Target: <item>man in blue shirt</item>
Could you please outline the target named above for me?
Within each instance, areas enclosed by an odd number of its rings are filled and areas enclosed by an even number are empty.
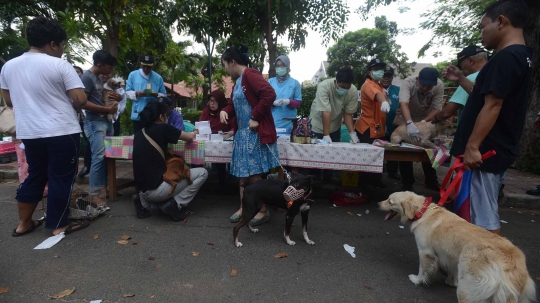
[[[300,107],[302,100],[301,88],[300,84],[297,80],[290,77],[290,59],[285,55],[281,55],[275,60],[276,76],[268,80],[270,84],[274,89],[276,93],[276,99],[273,104],[272,111],[276,128],[285,128],[292,129],[292,121],[288,120],[283,120],[283,118],[295,118],[297,115],[297,108]]]
[[[380,82],[384,89],[386,93],[387,97],[391,101],[390,110],[386,115],[386,140],[390,141],[389,140],[392,133],[396,127],[393,123],[399,104],[399,94],[400,88],[397,86],[392,84],[394,73],[394,69],[387,65],[384,69],[384,73],[383,77]],[[386,165],[388,176],[393,179],[401,180],[398,170],[399,162],[395,161],[387,161],[387,167]]]
[[[149,55],[142,55],[140,58],[140,62],[141,68],[130,73],[126,85],[126,93],[129,99],[132,100],[132,111],[131,118],[133,121],[133,125],[134,133],[142,129],[139,120],[139,114],[144,108],[148,102],[157,101],[157,97],[165,96],[166,92],[163,79],[161,76],[152,70],[155,62],[153,56]]]
[[[162,102],[167,105],[167,124],[173,126],[179,130],[183,131],[185,130],[183,122],[183,118],[181,114],[174,109],[173,103],[171,99],[167,97],[161,97],[157,99],[159,100],[157,101]]]

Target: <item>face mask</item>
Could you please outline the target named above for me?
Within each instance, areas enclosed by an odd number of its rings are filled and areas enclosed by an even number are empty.
[[[337,87],[337,89],[336,90],[338,95],[342,96],[348,93],[348,89],[342,88],[341,87]]]
[[[379,70],[377,71],[373,71],[372,74],[373,79],[378,81],[382,79],[384,75],[384,71],[383,70]]]
[[[281,77],[286,76],[288,72],[286,67],[276,67],[276,74]]]

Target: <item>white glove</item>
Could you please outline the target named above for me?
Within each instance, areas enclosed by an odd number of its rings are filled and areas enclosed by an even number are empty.
[[[357,136],[356,132],[351,132],[350,135],[351,138],[350,143],[355,144],[359,142],[358,136]]]
[[[419,130],[415,124],[413,123],[409,123],[411,124],[407,125],[407,132],[410,138],[415,141],[420,142],[420,135]]]
[[[386,101],[384,101],[381,105],[380,111],[381,110],[383,112],[388,113],[390,110],[390,104]]]
[[[422,123],[425,123],[427,121],[425,120],[421,120]]]
[[[282,105],[289,105],[290,103],[290,99],[281,99],[282,103]]]
[[[332,143],[332,138],[331,140],[330,136],[323,136],[323,140],[327,142],[328,143]]]
[[[283,105],[283,99],[277,99],[279,100],[275,100],[273,104],[275,106],[279,106]]]

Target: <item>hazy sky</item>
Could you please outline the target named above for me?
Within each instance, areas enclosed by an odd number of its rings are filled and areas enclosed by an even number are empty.
[[[436,49],[442,53],[442,56],[435,58],[432,55],[435,49],[430,49],[425,57],[418,58],[417,54],[420,48],[431,39],[431,31],[419,31],[419,25],[421,21],[420,14],[435,6],[434,0],[399,1],[403,3],[394,3],[388,6],[381,7],[371,13],[368,19],[364,21],[360,15],[354,12],[362,1],[354,0],[346,0],[350,11],[348,23],[344,25],[345,32],[358,30],[362,28],[374,28],[374,24],[375,16],[380,16],[385,15],[389,21],[396,21],[399,29],[408,28],[413,28],[418,30],[414,35],[407,35],[399,34],[396,40],[411,61],[426,63],[434,63],[448,59],[456,54],[455,50],[448,48]],[[335,41],[331,41],[327,46],[322,45],[322,37],[316,32],[309,30],[305,48],[289,54],[291,62],[291,76],[301,82],[305,80],[310,80],[318,69],[321,61],[327,60],[326,51],[329,46],[333,45]],[[194,51],[198,52],[204,49],[201,45],[194,45],[190,51]],[[187,37],[183,37],[173,34],[174,41],[190,39]],[[289,44],[285,37],[281,37],[277,42],[287,45]],[[408,11],[404,13],[399,13],[399,8],[404,6],[409,7]],[[266,67],[264,73],[269,69]]]
[[[431,39],[431,31],[419,31],[419,25],[422,20],[420,14],[430,9],[435,7],[434,0],[416,0],[400,1],[387,6],[380,7],[371,14],[368,19],[364,21],[359,14],[354,12],[363,0],[346,0],[350,11],[349,19],[348,23],[344,25],[345,32],[358,30],[362,28],[374,28],[374,22],[375,16],[380,16],[385,15],[389,21],[396,21],[399,29],[408,28],[413,28],[417,30],[414,35],[407,35],[399,34],[396,40],[411,61],[423,63],[434,63],[449,59],[456,55],[456,50],[449,48],[430,49],[425,57],[419,58],[417,56],[418,50]],[[328,46],[322,45],[322,37],[316,32],[309,30],[305,48],[289,54],[291,62],[291,76],[301,82],[305,80],[310,80],[318,69],[321,62],[327,59],[326,51],[329,46],[333,45],[335,41],[331,41]],[[204,52],[204,47],[200,44],[195,44],[187,50],[189,52]],[[191,37],[184,36],[180,36],[174,32],[173,37],[174,41],[188,40],[192,40]],[[440,51],[443,55],[435,59],[432,55],[435,50]],[[285,37],[281,37],[277,42],[287,45],[289,44]],[[409,7],[408,11],[404,13],[399,13],[399,8],[404,6]],[[90,63],[82,65],[85,69],[90,68]],[[89,54],[87,59],[91,61],[91,54]],[[267,66],[264,72],[267,72],[268,68]]]

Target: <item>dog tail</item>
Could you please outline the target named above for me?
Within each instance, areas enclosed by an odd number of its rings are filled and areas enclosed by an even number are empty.
[[[490,279],[494,279],[496,283],[492,285],[495,286],[493,295],[490,299],[491,302],[520,303],[529,303],[536,302],[536,291],[534,281],[533,282],[526,270],[525,264],[520,265],[516,263],[516,269],[508,271],[503,270],[499,265],[494,264],[489,271],[489,275]],[[518,269],[523,266],[523,271]]]

